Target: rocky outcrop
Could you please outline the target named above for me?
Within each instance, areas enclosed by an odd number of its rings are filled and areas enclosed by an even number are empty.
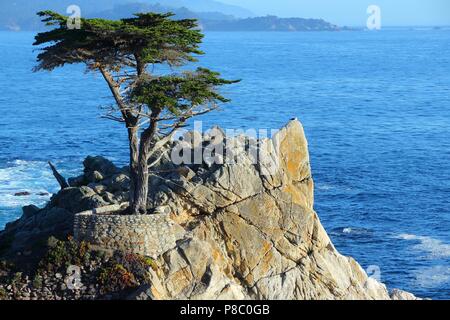
[[[177,242],[177,246],[161,255],[158,260],[161,270],[159,274],[154,274],[152,283],[146,292],[151,298],[160,299],[390,299],[385,286],[368,277],[362,268],[353,259],[340,255],[334,247],[313,208],[313,187],[307,143],[302,126],[298,121],[292,121],[272,138],[259,141],[257,147],[263,155],[256,164],[244,150],[249,143],[248,138],[238,137],[226,143],[241,151],[235,153],[240,157],[239,162],[213,166],[207,170],[202,166],[189,166],[193,173],[188,175],[154,177],[152,184],[152,203],[154,208],[169,207],[174,220],[185,229],[185,235]]]
[[[127,182],[130,178],[125,174],[128,172],[127,168],[119,169],[110,161],[102,157],[88,157],[84,162],[84,174],[78,177],[69,179],[71,187],[63,190],[52,196],[50,202],[42,209],[32,206],[23,207],[23,216],[16,221],[7,224],[4,231],[0,231],[0,257],[5,257],[11,259],[29,260],[29,257],[38,254],[43,248],[48,238],[52,236],[63,239],[72,233],[75,213],[108,205],[121,203],[128,200],[128,189]]]
[[[176,226],[178,231],[173,246],[153,256],[155,262],[148,271],[149,280],[130,295],[131,299],[391,299],[384,285],[369,277],[357,262],[351,258],[342,256],[334,247],[314,209],[314,185],[311,172],[307,141],[301,123],[294,119],[271,139],[254,140],[248,137],[240,136],[217,142],[214,138],[220,130],[216,128],[216,135],[204,134],[200,142],[195,137],[199,134],[188,133],[183,140],[174,142],[168,151],[174,152],[181,148],[208,154],[200,163],[176,165],[167,157],[162,159],[158,166],[152,169],[148,213],[170,213],[171,224]],[[129,182],[126,168],[118,169],[104,159],[90,157],[85,162],[85,171],[82,176],[69,180],[73,187],[56,194],[44,210],[27,209],[27,214],[17,224],[34,224],[31,219],[46,219],[42,215],[59,210],[60,216],[70,222],[76,212],[123,202],[127,199]],[[11,225],[0,236],[0,243],[4,234],[22,231],[20,227]],[[234,161],[227,161],[218,151],[222,148],[228,151]],[[393,299],[411,296],[394,292]],[[25,240],[22,246],[13,241],[14,249],[25,247]]]
[[[423,300],[419,298],[408,292],[397,289],[393,289],[390,294],[391,301],[392,300]]]

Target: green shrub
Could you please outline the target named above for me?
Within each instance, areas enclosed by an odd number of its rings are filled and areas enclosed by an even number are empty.
[[[43,280],[42,276],[40,276],[39,274],[35,276],[33,280],[32,284],[35,289],[41,289],[43,285]]]
[[[120,292],[120,291],[138,286],[136,279],[132,273],[127,270],[122,264],[117,264],[112,267],[107,268],[102,270],[99,275],[98,279],[101,289],[101,293],[105,294],[113,292]]]
[[[9,300],[9,297],[7,292],[4,288],[0,288],[0,300]]]
[[[12,278],[11,283],[12,286],[15,287],[20,287],[22,283],[23,276],[22,272],[16,272]]]
[[[78,243],[72,238],[70,238],[66,241],[62,241],[52,237],[48,241],[48,251],[42,260],[39,265],[39,269],[51,272],[65,271],[70,265],[74,265],[81,266],[89,262],[91,257],[89,244],[85,242]]]
[[[158,269],[158,266],[156,262],[153,259],[149,258],[144,258],[145,260],[146,265],[147,265],[153,269],[155,271],[159,270]]]
[[[100,285],[102,294],[117,292],[127,289],[134,288],[145,283],[149,283],[150,279],[149,276],[149,268],[157,269],[157,266],[154,260],[132,253],[126,253],[117,251],[101,271],[98,278],[98,281]]]

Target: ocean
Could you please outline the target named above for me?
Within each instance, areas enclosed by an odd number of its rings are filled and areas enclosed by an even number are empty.
[[[277,129],[296,116],[303,124],[309,141],[313,173],[316,184],[315,208],[338,250],[353,257],[373,276],[377,277],[391,288],[401,288],[422,297],[441,299],[450,299],[450,54],[450,30],[422,29],[409,28],[375,32],[249,33],[207,33],[203,47],[206,55],[200,59],[202,65],[217,70],[229,79],[242,79],[241,83],[226,88],[223,93],[233,100],[221,111],[201,117],[205,128],[218,124],[226,128]],[[33,33],[0,33],[0,228],[20,216],[22,206],[32,203],[43,206],[57,186],[45,162],[52,160],[66,177],[76,175],[82,170],[82,161],[86,155],[103,155],[123,166],[127,160],[127,138],[121,125],[101,118],[102,112],[99,107],[113,103],[100,75],[86,74],[83,66],[69,66],[51,73],[32,73],[36,54],[32,47]],[[30,191],[30,196],[15,197],[16,192]]]

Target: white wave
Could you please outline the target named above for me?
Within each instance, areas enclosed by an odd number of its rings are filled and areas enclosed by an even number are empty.
[[[357,235],[368,235],[372,232],[370,229],[359,227],[343,227],[339,228],[336,228],[331,231],[334,232],[348,235],[352,234]]]
[[[317,190],[321,190],[325,191],[333,189],[333,186],[328,184],[316,184],[316,188]]]
[[[345,191],[345,192],[349,191],[353,191],[353,188],[351,187],[345,187],[341,185],[336,185],[324,183],[320,183],[320,182],[315,184],[315,189],[319,191],[325,191],[336,190],[341,192]]]
[[[450,283],[450,266],[438,265],[440,266],[435,266],[419,270],[416,274],[416,285],[427,288],[431,288],[438,287],[445,284]]]
[[[6,168],[0,168],[0,206],[5,210],[17,208],[28,204],[43,205],[49,198],[50,194],[57,190],[57,185],[48,166],[45,162],[37,161],[32,161],[16,160],[9,163]],[[14,196],[20,192],[26,192],[30,194],[26,196]]]
[[[341,231],[344,233],[348,233],[346,234],[352,233],[353,229],[352,231],[352,228],[345,228]]]
[[[450,257],[450,244],[445,243],[440,240],[425,236],[420,236],[409,234],[400,234],[398,238],[409,241],[419,241],[419,243],[413,246],[413,249],[425,252],[429,254],[429,257],[433,259],[446,258]]]

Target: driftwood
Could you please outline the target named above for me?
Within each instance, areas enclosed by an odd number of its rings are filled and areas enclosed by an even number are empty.
[[[59,173],[54,165],[49,161],[48,162],[48,163],[52,171],[54,176],[59,184],[62,190],[63,189],[68,188],[70,187],[68,183],[64,177]]]

